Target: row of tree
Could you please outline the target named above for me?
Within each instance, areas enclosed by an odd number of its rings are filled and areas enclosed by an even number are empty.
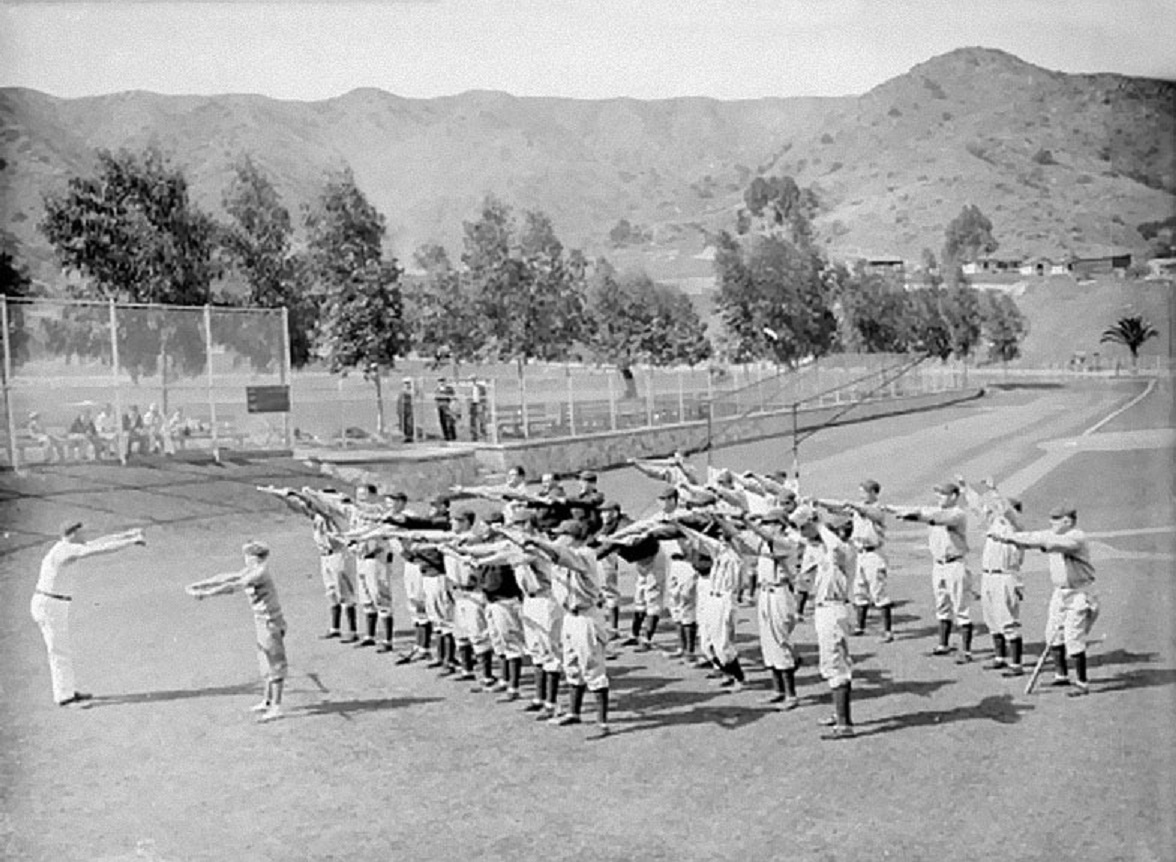
[[[250,157],[239,161],[221,201],[229,219],[222,223],[195,206],[184,173],[154,147],[139,153],[99,151],[95,175],[71,178],[63,192],[47,195],[41,228],[66,268],[83,276],[71,289],[75,297],[170,305],[288,308],[290,356],[296,367],[319,358],[334,372],[359,371],[375,383],[382,421],[382,373],[411,352],[442,362],[516,361],[521,374],[527,360],[583,359],[614,363],[626,380],[626,395],[636,395],[631,368],[636,363],[701,363],[713,354],[706,328],[689,297],[640,273],[619,274],[604,258],[591,261],[561,243],[548,216],[538,211],[515,212],[505,202],[487,196],[474,220],[463,224],[462,250],[456,263],[445,248],[431,243],[416,250],[411,276],[383,250],[388,226],[346,168],[329,174],[318,196],[301,211],[302,241],[296,244],[294,220],[269,176]],[[984,341],[995,359],[1015,358],[1025,324],[1011,299],[936,281],[914,290],[867,269],[830,263],[812,239],[817,197],[787,177],[752,180],[734,232],[716,236],[717,309],[726,329],[716,341],[723,357],[737,362],[765,358],[788,365],[839,350],[923,352],[943,358],[969,355]],[[160,314],[121,326],[122,362],[134,373],[181,376],[204,367],[204,338],[196,321]],[[282,356],[281,333],[247,315],[218,315],[216,337],[261,368]],[[109,323],[100,308],[72,308],[47,336],[59,353],[106,357],[110,340],[95,334]],[[976,214],[966,209],[947,232],[953,260],[989,242],[975,237]],[[763,221],[759,230],[750,230],[752,215]]]

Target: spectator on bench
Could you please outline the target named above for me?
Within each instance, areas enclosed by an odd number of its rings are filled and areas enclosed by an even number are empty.
[[[146,430],[144,419],[137,405],[132,405],[128,413],[124,414],[122,422],[124,434],[126,435],[126,453],[128,457],[137,450],[141,454],[147,454],[150,446],[150,440]]]
[[[33,411],[29,413],[26,429],[28,436],[36,443],[45,448],[45,460],[50,463],[63,460],[65,456],[63,443],[61,439],[49,433],[40,423],[40,413]]]
[[[113,405],[107,403],[94,421],[97,436],[101,443],[103,453],[108,453],[113,456],[117,456],[117,419]]]
[[[75,449],[75,457],[79,458],[84,457],[91,461],[103,457],[105,450],[105,444],[99,435],[90,410],[86,407],[75,417],[68,430],[69,439]]]

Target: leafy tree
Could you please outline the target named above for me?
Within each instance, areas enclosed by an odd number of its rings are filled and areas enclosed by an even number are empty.
[[[307,262],[293,253],[291,246],[292,230],[291,218],[269,176],[247,155],[235,165],[233,178],[223,197],[224,208],[232,220],[220,233],[221,248],[226,260],[243,278],[248,289],[243,295],[222,296],[222,301],[232,305],[243,304],[255,307],[288,309],[291,362],[297,368],[312,360],[313,338],[319,312],[318,302],[311,289]],[[255,368],[266,371],[274,360],[281,360],[283,349],[281,334],[270,321],[256,315],[217,315],[214,337],[248,357]]]
[[[868,271],[863,262],[859,262],[851,272],[840,266],[836,270],[836,282],[839,288],[837,306],[841,344],[844,349],[855,352],[901,352],[906,349],[906,319],[909,312],[906,293],[894,276]]]
[[[983,337],[988,346],[988,358],[992,361],[1008,362],[1020,357],[1020,345],[1028,331],[1028,323],[1013,298],[1006,293],[995,291],[984,291],[979,294]]]
[[[943,296],[944,288],[918,288],[907,293],[907,308],[905,332],[903,342],[908,352],[924,353],[946,361],[952,354],[952,334],[950,325],[943,312]]]
[[[978,292],[968,285],[958,285],[940,290],[940,312],[947,325],[950,336],[950,347],[953,354],[961,359],[965,359],[970,356],[975,346],[979,343],[982,331],[982,322]]]
[[[0,294],[9,299],[20,299],[34,295],[32,282],[24,266],[17,263],[13,255],[6,250],[0,250]],[[24,317],[24,307],[22,303],[8,303],[7,308],[9,353],[12,365],[17,366],[27,358],[29,336],[25,328]],[[0,374],[4,373],[3,363],[0,361]]]
[[[436,243],[420,246],[414,256],[416,265],[425,272],[424,276],[411,279],[406,287],[406,303],[414,344],[418,351],[432,356],[435,367],[449,360],[456,364],[484,359],[487,342],[483,321],[467,278],[453,266],[445,249]]]
[[[817,211],[818,202],[815,193],[810,189],[803,189],[789,176],[767,178],[755,177],[743,194],[747,211],[754,216],[763,218],[770,230],[782,232],[793,244],[806,245],[812,240],[811,221]],[[746,221],[741,221],[742,225],[750,226]]]
[[[333,373],[359,368],[375,388],[377,403],[377,434],[383,434],[385,428],[381,370],[393,367],[396,359],[406,351],[407,343],[399,281],[401,273],[396,261],[383,259],[382,242],[386,232],[386,221],[357,186],[350,168],[329,174],[317,200],[305,209],[309,271],[321,294],[321,312],[318,329],[318,348]]]
[[[521,369],[528,358],[556,361],[566,358],[573,345],[585,335],[585,280],[586,262],[579,252],[566,253],[546,215],[539,212],[526,212],[524,226],[518,230],[511,207],[490,195],[484,201],[478,221],[464,223],[464,248],[462,260],[468,271],[472,291],[487,328],[488,350],[500,359],[516,359]]]
[[[1106,328],[1100,338],[1100,343],[1114,343],[1126,346],[1131,355],[1133,372],[1138,369],[1138,353],[1141,346],[1147,341],[1160,335],[1158,330],[1140,316],[1127,316],[1120,318],[1113,326]]]
[[[953,269],[962,263],[975,261],[981,254],[991,254],[1000,246],[993,234],[993,224],[976,205],[965,205],[958,216],[950,222],[945,231],[945,242],[943,252],[944,264]]]
[[[754,236],[742,241],[723,231],[717,241],[715,265],[719,290],[715,302],[726,327],[732,358],[736,361],[767,357],[791,366],[805,357],[825,355],[836,343],[837,320],[832,307],[837,287],[833,279],[834,273],[815,249],[798,246],[780,236]]]
[[[705,332],[706,326],[700,319],[689,298],[679,288],[655,283],[648,275],[641,273],[619,276],[608,262],[602,259],[595,264],[588,291],[588,312],[591,323],[590,348],[598,359],[617,365],[625,385],[625,398],[638,397],[632,366],[640,360],[659,366],[683,362],[693,364],[709,358],[712,349]]]
[[[98,150],[96,176],[71,178],[64,192],[45,195],[45,216],[38,227],[54,247],[64,267],[85,277],[85,285],[72,291],[78,298],[198,306],[211,302],[211,284],[219,270],[214,255],[216,227],[211,218],[191,203],[186,176],[154,146],[140,152]],[[160,371],[166,412],[168,374],[196,374],[205,367],[205,350],[201,315],[172,313],[153,309],[118,316],[119,361],[134,379]],[[109,357],[109,342],[98,333],[109,325],[106,309],[81,306],[68,309],[47,333],[51,347],[64,355]]]

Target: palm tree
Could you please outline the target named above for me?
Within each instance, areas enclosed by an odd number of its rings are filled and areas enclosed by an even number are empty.
[[[1131,353],[1133,374],[1138,368],[1138,350],[1148,340],[1159,335],[1158,330],[1140,316],[1128,316],[1119,319],[1114,326],[1107,328],[1103,333],[1100,339],[1100,343],[1110,342],[1125,345]]]

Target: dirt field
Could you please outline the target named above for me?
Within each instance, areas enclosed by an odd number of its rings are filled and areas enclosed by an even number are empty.
[[[928,656],[934,630],[924,530],[894,524],[889,547],[898,641],[882,645],[873,635],[853,640],[856,740],[822,743],[815,720],[827,712],[827,689],[818,679],[811,621],[797,629],[806,664],[798,677],[804,708],[781,714],[761,703],[769,682],[757,665],[748,689],[735,696],[656,654],[625,654],[611,665],[614,735],[596,741],[593,725],[555,730],[417,666],[395,667],[389,658],[315,639],[326,620],[308,529],[251,489],[255,482],[298,474],[297,465],[279,462],[171,469],[82,467],[0,482],[5,538],[0,559],[0,855],[15,860],[543,859],[560,860],[1165,860],[1176,858],[1176,643],[1174,628],[1171,388],[1166,384],[1090,434],[1082,434],[1143,391],[1143,383],[1097,383],[1088,388],[996,391],[968,406],[828,430],[801,446],[804,490],[831,496],[852,494],[861,478],[874,476],[888,502],[928,502],[932,483],[960,472],[977,479],[990,473],[1023,495],[1031,524],[1045,526],[1044,513],[1060,495],[1074,500],[1093,539],[1103,609],[1092,654],[1093,696],[1074,701],[1049,690],[1023,697],[1023,682]],[[71,622],[79,684],[98,695],[91,709],[61,709],[52,703],[43,646],[27,609],[45,534],[74,514],[101,531],[151,523],[149,547],[82,563]],[[251,618],[241,595],[196,604],[181,585],[238,566],[237,547],[252,535],[270,540],[290,629],[289,717],[258,727],[246,711],[258,695]],[[1028,659],[1039,652],[1049,588],[1042,555],[1029,555],[1025,612]],[[783,438],[715,453],[715,464],[762,469],[792,459]],[[657,485],[623,469],[602,476],[603,489],[636,515],[646,509]],[[738,630],[745,658],[759,658],[751,612],[744,608]],[[990,642],[980,626],[977,641],[984,660]]]

